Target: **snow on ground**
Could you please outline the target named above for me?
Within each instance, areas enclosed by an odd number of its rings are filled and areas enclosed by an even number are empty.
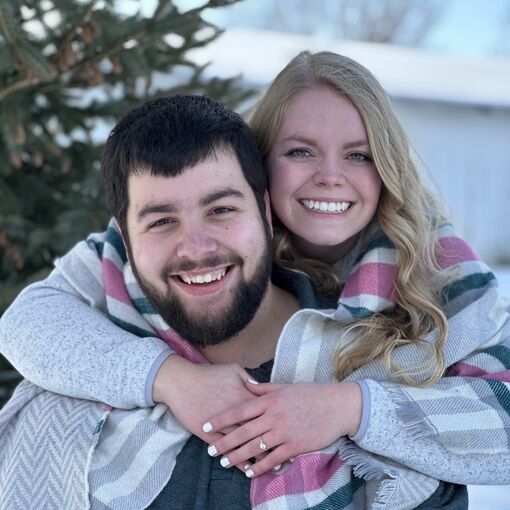
[[[502,294],[510,298],[510,266],[500,266],[492,268],[498,280],[500,287],[502,291]],[[510,504],[509,507],[510,510]]]
[[[504,486],[468,486],[469,502],[469,510],[510,510],[510,485]]]

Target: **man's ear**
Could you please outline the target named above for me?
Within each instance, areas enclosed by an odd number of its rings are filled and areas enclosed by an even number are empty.
[[[266,190],[264,194],[265,212],[266,220],[268,224],[271,236],[272,238],[273,236],[272,217],[270,199],[268,191]]]

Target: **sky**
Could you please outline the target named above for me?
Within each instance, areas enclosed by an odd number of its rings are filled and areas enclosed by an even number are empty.
[[[443,16],[429,34],[424,42],[425,48],[437,52],[476,57],[503,56],[503,49],[506,48],[506,57],[510,59],[510,0],[443,0],[446,5]],[[177,4],[187,9],[204,3],[204,0],[175,0]],[[126,8],[136,8],[140,3],[135,0],[118,0],[118,4]],[[211,10],[211,21],[220,26],[222,25],[222,16],[217,14],[221,9]],[[147,12],[154,8],[155,0],[144,0],[142,3]],[[241,3],[256,4],[258,0],[242,0]]]
[[[432,49],[449,53],[471,56],[486,56],[499,54],[504,46],[510,51],[510,0],[449,0],[450,4],[444,13],[443,17],[429,35],[427,39],[427,46]]]

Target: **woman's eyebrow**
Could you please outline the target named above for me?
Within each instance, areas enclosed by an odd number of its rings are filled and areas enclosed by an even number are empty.
[[[345,143],[343,147],[346,149],[354,148],[359,147],[365,146],[370,147],[369,143],[367,139],[362,139],[354,141]]]
[[[281,142],[291,142],[289,141],[302,143],[306,145],[312,145],[316,142],[313,139],[301,134],[293,134],[288,136],[281,140]]]
[[[293,134],[288,136],[281,140],[282,143],[289,142],[295,142],[302,143],[306,145],[313,145],[316,143],[314,139],[303,135],[297,134]],[[370,147],[368,140],[366,138],[347,142],[343,146],[344,149],[348,149],[366,146],[366,147]]]

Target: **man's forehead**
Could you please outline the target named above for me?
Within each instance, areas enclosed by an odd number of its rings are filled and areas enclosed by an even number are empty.
[[[179,175],[171,176],[152,175],[148,170],[134,173],[129,176],[128,183],[128,191],[130,203],[138,217],[142,209],[153,208],[158,205],[167,204],[166,209],[176,209],[191,205],[206,206],[214,201],[226,197],[245,199],[253,194],[251,189],[243,174],[236,157],[231,154],[220,153],[216,156],[208,158],[192,167],[185,168]]]

